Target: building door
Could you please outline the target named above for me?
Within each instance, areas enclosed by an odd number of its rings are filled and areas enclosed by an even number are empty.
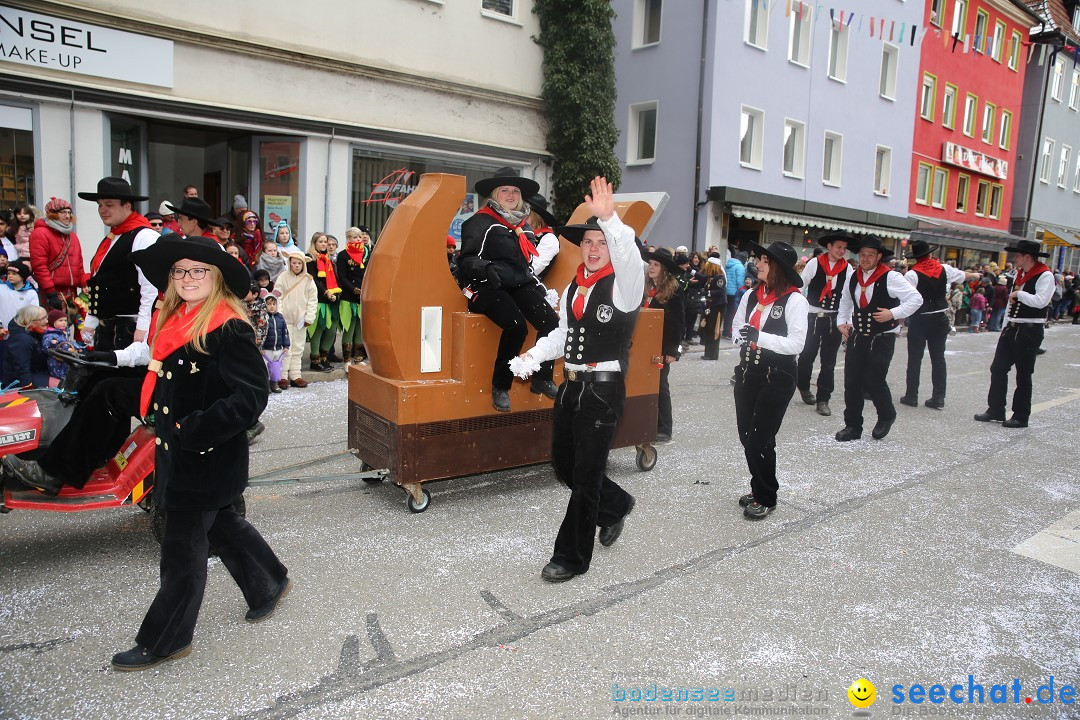
[[[252,196],[249,200],[249,208],[258,213],[261,219],[264,236],[270,236],[279,221],[285,220],[292,229],[295,241],[302,250],[308,246],[301,227],[300,208],[301,169],[300,160],[301,138],[255,136],[253,140],[252,171]]]

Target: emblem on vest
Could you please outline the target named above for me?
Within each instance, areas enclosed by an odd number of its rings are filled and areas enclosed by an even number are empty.
[[[784,307],[779,305],[775,305],[772,309],[770,314],[771,318],[775,319],[779,319],[783,316],[784,312]]]
[[[613,316],[614,310],[612,306],[602,304],[598,307],[596,316],[598,321],[602,323],[606,323],[610,321]]]

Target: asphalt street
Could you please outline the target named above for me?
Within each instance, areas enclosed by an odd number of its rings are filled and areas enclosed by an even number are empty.
[[[409,514],[399,487],[340,478],[361,470],[346,450],[346,381],[334,380],[273,396],[263,419],[268,429],[253,447],[252,475],[281,482],[248,489],[248,515],[289,567],[296,587],[269,622],[248,626],[242,596],[220,562],[214,558],[191,656],[142,673],[118,673],[108,667],[111,654],[128,648],[157,586],[158,551],[145,513],[135,508],[72,514],[13,512],[0,519],[0,718],[571,718],[653,716],[853,717],[847,688],[861,677],[876,685],[876,701],[857,717],[1080,717],[1067,688],[1080,683],[1080,450],[1080,326],[1051,327],[1036,369],[1032,426],[1016,431],[971,420],[984,406],[996,334],[958,334],[948,341],[949,389],[945,410],[905,408],[887,439],[837,443],[843,398],[833,398],[831,419],[794,399],[779,436],[780,505],[763,521],[746,521],[735,501],[748,487],[729,383],[736,355],[726,348],[716,363],[691,352],[672,369],[675,432],[651,473],[636,470],[633,448],[612,452],[609,472],[638,499],[623,536],[610,548],[597,547],[590,573],[558,586],[540,581],[568,495],[545,465],[431,484],[432,504],[423,514]],[[889,374],[895,399],[900,394],[907,349],[901,340]],[[929,388],[929,363],[923,362],[924,398]]]

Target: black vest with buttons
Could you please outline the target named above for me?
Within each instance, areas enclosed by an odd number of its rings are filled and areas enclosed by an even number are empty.
[[[922,297],[923,301],[916,313],[918,315],[946,310],[947,271],[943,267],[940,273],[935,279],[915,270],[917,281],[916,288]]]
[[[785,368],[793,372],[797,361],[797,355],[788,355],[757,347],[751,347],[751,343],[744,343],[740,350],[740,364],[750,372],[765,371],[771,367]],[[788,336],[787,303],[793,293],[788,293],[774,302],[760,328],[760,332],[783,337]],[[757,304],[754,290],[747,290],[751,295],[746,307],[744,322],[748,323]]]
[[[875,281],[872,287],[873,293],[866,308],[860,307],[860,299],[861,293],[858,283],[860,269],[856,267],[851,274],[851,278],[848,284],[854,308],[852,323],[855,333],[870,336],[878,335],[893,329],[899,325],[899,321],[895,319],[882,323],[873,319],[872,314],[881,309],[891,309],[899,306],[901,300],[889,294],[887,284],[891,270],[885,273]]]
[[[614,273],[601,279],[591,288],[581,320],[576,319],[572,308],[578,287],[576,278],[571,282],[566,295],[566,308],[568,327],[564,351],[565,362],[573,364],[591,364],[608,361],[625,362],[624,352],[636,320],[637,309],[628,313],[620,311],[613,303]]]
[[[1007,313],[1009,318],[1016,318],[1046,320],[1048,314],[1048,306],[1040,308],[1036,308],[1026,304],[1022,303],[1017,299],[1013,299],[1010,303],[1009,308]],[[1033,295],[1035,294],[1037,283],[1042,274],[1042,272],[1025,280],[1022,287],[1013,289],[1018,289]]]
[[[141,296],[137,268],[129,258],[135,237],[143,228],[137,228],[122,234],[116,238],[95,274],[90,278],[88,291],[89,305],[88,312],[100,319],[108,319],[126,315],[136,316],[140,310]]]
[[[831,296],[819,301],[822,292],[828,280],[827,276],[821,267],[819,258],[818,270],[808,284],[806,296],[810,304],[814,307],[830,312],[837,312],[844,290],[844,283],[840,281],[836,283]],[[847,269],[836,276],[838,278],[846,272],[850,274],[852,270],[850,263]]]

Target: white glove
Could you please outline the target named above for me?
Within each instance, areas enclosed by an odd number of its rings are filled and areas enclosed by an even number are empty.
[[[552,289],[548,289],[545,294],[545,298],[548,303],[553,309],[557,308],[559,300],[559,293]]]
[[[540,363],[527,353],[510,359],[508,364],[512,373],[517,377],[521,379],[527,379],[534,373],[540,370]]]

